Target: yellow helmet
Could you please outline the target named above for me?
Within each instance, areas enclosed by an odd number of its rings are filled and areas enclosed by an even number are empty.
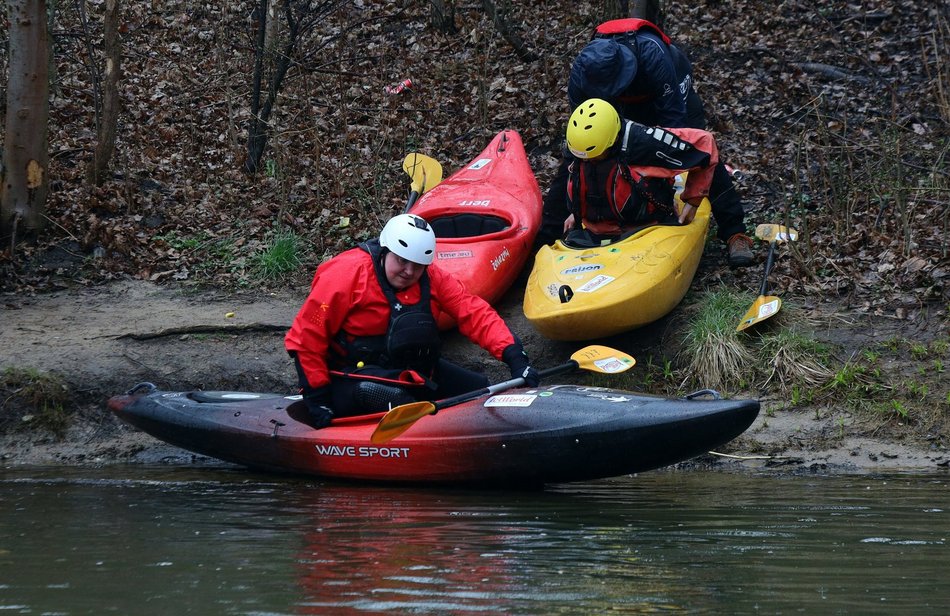
[[[621,126],[619,115],[613,106],[604,100],[593,98],[581,103],[574,111],[569,120],[566,133],[567,144],[569,149],[574,156],[581,159],[589,159],[598,157],[614,144],[618,136]]]

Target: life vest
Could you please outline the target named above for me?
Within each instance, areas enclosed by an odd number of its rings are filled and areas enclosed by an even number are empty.
[[[647,20],[636,18],[625,18],[621,19],[610,20],[597,26],[595,30],[594,38],[605,38],[612,37],[621,39],[625,36],[634,37],[639,30],[650,30],[659,36],[669,47],[671,40],[658,26]]]
[[[398,300],[394,290],[387,280],[382,262],[382,250],[377,239],[360,243],[359,247],[371,255],[376,276],[382,290],[390,305],[390,316],[386,334],[377,336],[354,336],[342,331],[336,336],[332,350],[335,367],[347,372],[367,366],[373,366],[390,370],[413,370],[430,376],[440,356],[441,341],[436,321],[431,309],[431,290],[428,272],[424,272],[420,280],[420,299],[416,304],[406,305]]]
[[[567,188],[567,201],[569,210],[575,215],[576,223],[581,223],[592,232],[599,235],[617,235],[631,227],[667,221],[675,216],[673,204],[674,191],[672,182],[669,178],[644,176],[635,165],[628,164],[627,140],[623,139],[619,148],[615,147],[610,156],[602,160],[593,161],[576,159],[570,164]],[[636,125],[628,121],[624,123],[629,128]]]

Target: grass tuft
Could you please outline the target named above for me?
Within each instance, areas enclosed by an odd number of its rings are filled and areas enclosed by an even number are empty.
[[[769,360],[762,362],[763,371],[766,375],[762,387],[777,385],[783,393],[790,393],[793,387],[811,389],[825,386],[834,376],[834,371],[827,365],[831,353],[828,346],[791,329],[781,329],[764,334],[759,340],[763,357]]]
[[[749,368],[753,362],[753,357],[740,340],[736,332],[737,316],[743,314],[747,306],[746,298],[721,289],[706,294],[697,304],[696,313],[687,325],[681,355],[685,360],[687,375],[683,383],[691,382],[704,387],[711,387],[729,390],[739,388],[749,381]]]
[[[275,231],[271,236],[265,250],[253,256],[251,261],[252,269],[259,279],[278,281],[297,272],[302,262],[300,255],[300,239],[293,231]]]
[[[32,369],[7,367],[0,376],[0,431],[11,432],[26,428],[46,430],[62,438],[68,426],[68,414],[66,407],[71,398],[68,386],[60,377]]]

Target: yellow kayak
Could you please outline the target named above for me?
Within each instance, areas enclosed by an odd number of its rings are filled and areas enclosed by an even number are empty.
[[[622,240],[602,246],[587,248],[572,247],[559,240],[538,250],[524,297],[524,313],[533,326],[545,337],[556,340],[589,340],[624,332],[653,322],[668,314],[684,297],[696,272],[703,250],[711,212],[709,201],[705,199],[692,222],[682,226],[655,225],[645,228]]]

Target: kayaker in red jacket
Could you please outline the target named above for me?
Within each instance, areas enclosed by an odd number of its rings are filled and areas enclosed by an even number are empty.
[[[707,131],[698,129],[649,127],[622,118],[611,104],[601,99],[588,99],[575,109],[568,122],[566,138],[571,157],[569,166],[566,198],[570,214],[564,222],[564,232],[583,229],[594,235],[593,240],[612,239],[635,227],[658,223],[684,224],[691,221],[703,199],[708,197],[718,159],[718,151],[713,136]],[[680,211],[675,211],[673,178],[684,171],[689,171],[681,197],[683,205]]]
[[[568,98],[572,109],[588,98],[598,98],[606,100],[615,106],[622,117],[649,126],[707,129],[703,102],[693,87],[692,67],[688,59],[655,24],[642,19],[628,18],[608,21],[597,26],[592,40],[581,50],[572,63],[568,86]],[[710,194],[713,217],[717,224],[719,238],[727,245],[728,262],[731,267],[745,267],[753,264],[752,241],[746,234],[744,207],[727,169],[721,161],[715,168]],[[559,230],[559,224],[565,216],[564,187],[567,180],[567,161],[563,159],[544,199],[542,228],[536,241],[548,243]]]
[[[285,347],[294,359],[303,397],[316,427],[324,427],[335,417],[372,413],[417,400],[437,400],[489,386],[486,377],[441,358],[437,318],[442,311],[454,319],[461,333],[509,366],[513,378],[523,377],[530,388],[539,385],[538,373],[531,366],[519,340],[491,306],[434,265],[436,238],[426,220],[411,214],[401,214],[387,222],[378,239],[367,241],[319,265],[309,294],[285,338]]]

